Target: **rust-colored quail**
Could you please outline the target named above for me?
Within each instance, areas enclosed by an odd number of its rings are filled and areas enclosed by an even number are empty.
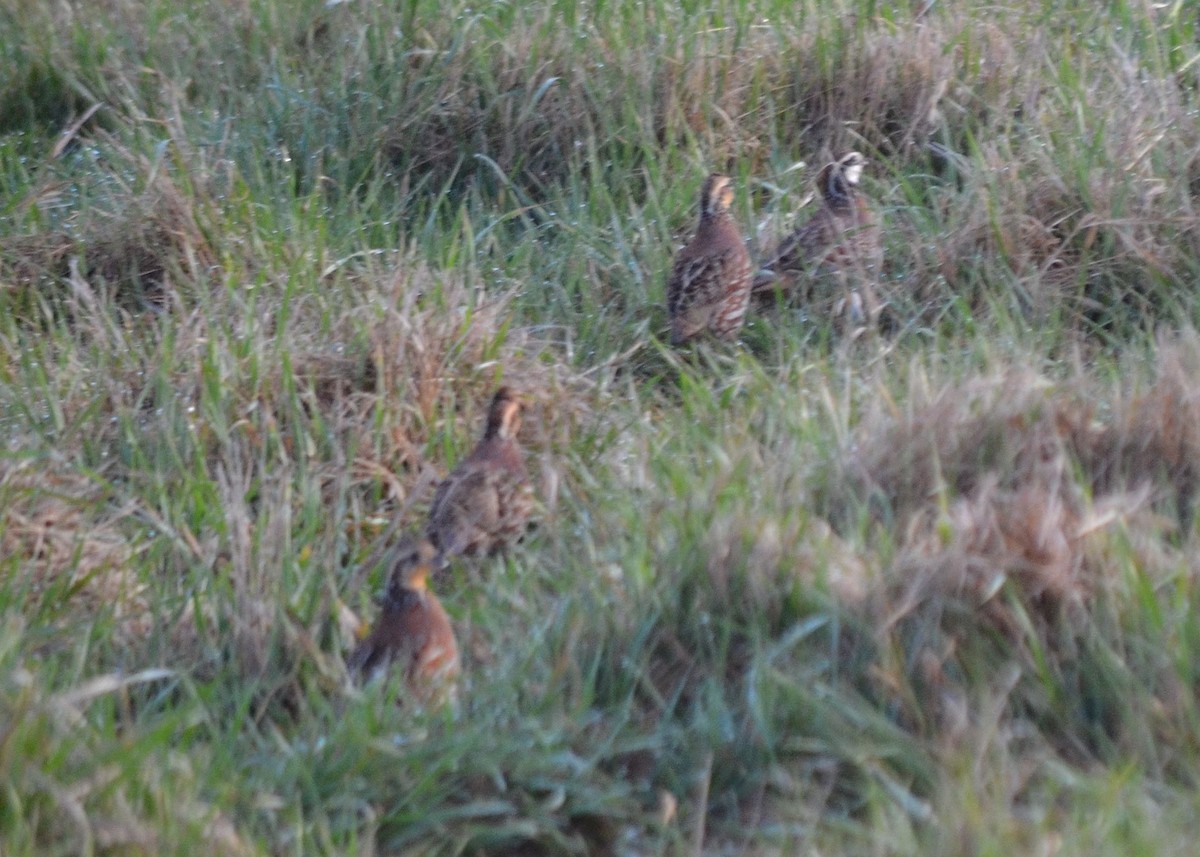
[[[822,199],[821,207],[811,218],[782,241],[774,253],[766,258],[754,278],[752,289],[756,295],[766,295],[778,290],[790,296],[808,288],[807,278],[817,276],[824,271],[832,271],[847,293],[838,303],[845,303],[847,311],[859,324],[877,314],[878,306],[873,287],[881,269],[883,253],[877,217],[870,202],[857,188],[867,160],[858,152],[850,152],[821,169],[817,181]]]
[[[671,342],[677,346],[707,330],[720,339],[733,340],[742,327],[750,295],[752,265],[743,237],[730,211],[734,191],[729,176],[711,174],[704,183],[700,199],[700,218],[695,234],[689,243],[676,254],[667,287],[667,305],[671,326]]]
[[[471,555],[492,554],[525,534],[534,504],[532,490],[516,436],[520,428],[523,403],[519,395],[505,385],[495,393],[490,405],[484,435],[474,449],[438,487],[430,510],[426,534],[445,559],[461,554]]]
[[[424,702],[453,694],[453,684],[460,671],[459,650],[449,618],[435,595],[427,588],[427,580],[438,560],[438,550],[425,538],[409,538],[400,547],[399,554],[390,575],[380,614],[369,635],[360,643],[346,663],[348,668],[368,681],[378,678],[393,667],[402,671],[407,691],[418,701]]]

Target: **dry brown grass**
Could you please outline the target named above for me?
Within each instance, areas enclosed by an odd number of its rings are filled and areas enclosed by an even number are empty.
[[[946,498],[970,494],[994,473],[1003,474],[1004,484],[1009,487],[1025,483],[1041,466],[1044,452],[1038,448],[1043,438],[1053,438],[1058,420],[1073,424],[1083,414],[1074,403],[1052,398],[1050,383],[1030,370],[1015,369],[938,387],[919,367],[911,369],[907,402],[897,403],[883,385],[858,427],[857,437],[844,465],[844,481],[855,495],[882,503],[881,511],[893,518],[902,532],[913,515]]]
[[[38,289],[50,295],[75,272],[83,276],[95,295],[112,295],[123,306],[138,310],[150,305],[160,306],[173,297],[178,303],[177,284],[206,284],[218,279],[217,256],[201,224],[209,211],[203,186],[194,186],[185,192],[166,168],[118,146],[112,155],[137,177],[141,190],[114,172],[98,180],[97,189],[104,188],[105,202],[76,209],[58,229],[0,239],[0,283],[11,289]],[[56,206],[61,189],[49,181],[42,194],[28,204]]]
[[[0,458],[0,552],[14,573],[20,575],[29,611],[35,607],[64,631],[106,615],[112,618],[116,644],[127,645],[143,640],[153,626],[147,588],[131,568],[137,548],[126,522],[132,510],[120,506],[104,485],[77,472],[59,456],[49,455],[20,459]]]
[[[1151,486],[1156,499],[1175,512],[1186,535],[1192,530],[1196,495],[1200,483],[1200,338],[1193,329],[1177,334],[1160,336],[1154,380],[1145,390],[1134,386],[1118,391],[1108,417],[1101,428],[1078,426],[1072,435],[1072,446],[1096,493],[1118,490],[1125,486]]]
[[[1154,500],[1172,502],[1187,521],[1189,505],[1196,490],[1195,456],[1200,449],[1196,427],[1198,389],[1194,381],[1200,353],[1195,332],[1160,338],[1155,379],[1144,390],[1132,382],[1110,390],[1098,389],[1081,373],[1058,383],[1020,366],[963,382],[935,386],[919,368],[912,371],[908,401],[901,406],[879,386],[880,396],[860,424],[856,443],[843,465],[843,477],[854,495],[882,503],[881,510],[895,518],[902,532],[913,515],[978,491],[991,482],[1008,491],[1047,480],[1046,472],[1053,472],[1055,483],[1077,483],[1079,490],[1097,500],[1112,492],[1150,490]]]
[[[422,490],[437,480],[437,468],[422,453],[441,420],[452,420],[454,427],[448,434],[458,450],[467,450],[480,434],[487,401],[502,382],[521,390],[531,406],[519,439],[531,453],[531,463],[550,505],[565,471],[555,461],[568,449],[579,425],[593,418],[600,391],[590,372],[568,365],[551,340],[511,323],[513,292],[494,292],[472,284],[472,273],[434,270],[406,253],[385,264],[368,266],[348,276],[345,286],[363,299],[334,326],[333,339],[361,353],[367,365],[352,371],[367,383],[329,399],[322,407],[335,425],[346,429],[345,446],[359,451],[353,467],[371,482],[387,478],[392,501],[405,502],[409,491],[393,481],[407,473]],[[314,404],[330,394],[330,379],[347,366],[344,355],[317,348],[296,353],[297,378],[313,386]],[[373,419],[388,426],[383,438],[371,438]],[[310,341],[305,331],[297,331],[297,342]],[[440,470],[448,470],[452,462],[442,462]]]
[[[626,46],[595,33],[589,41],[590,58],[581,64],[571,34],[534,20],[512,30],[503,45],[486,44],[455,56],[437,90],[413,92],[402,114],[383,132],[384,151],[415,175],[450,176],[472,152],[481,152],[536,199],[548,181],[558,180],[594,146],[603,154],[608,147],[632,143],[628,132],[669,150],[699,139],[712,164],[749,162],[755,172],[767,166],[774,140],[804,156],[855,146],[901,155],[950,123],[972,125],[1011,102],[1025,77],[1014,46],[997,25],[970,39],[968,49],[954,47],[976,23],[963,19],[938,24],[907,22],[894,31],[842,22],[831,31],[756,28],[743,35],[724,27],[688,33],[631,64],[621,59]],[[443,56],[446,48],[431,36],[429,49],[414,53],[408,62],[421,69]],[[943,111],[943,102],[953,102],[951,118]]]
[[[36,233],[32,235],[7,237],[0,245],[0,274],[3,278],[3,286],[7,289],[25,288],[68,275],[70,257],[78,246],[68,233],[57,231]]]
[[[936,217],[946,225],[945,234],[931,252],[912,242],[901,267],[922,271],[914,278],[919,286],[936,278],[969,299],[975,311],[987,311],[979,277],[1012,281],[1017,289],[1017,305],[1041,322],[1065,307],[1068,318],[1090,318],[1107,324],[1115,308],[1122,307],[1136,317],[1154,317],[1161,303],[1164,286],[1193,278],[1200,229],[1191,189],[1177,177],[1187,174],[1200,149],[1200,132],[1184,118],[1191,108],[1177,81],[1156,79],[1115,64],[1088,83],[1088,112],[1077,115],[1063,99],[1040,91],[1022,107],[1019,124],[1028,133],[1054,141],[1054,145],[1028,145],[1009,135],[979,140],[978,157],[969,161],[955,157],[951,170],[956,192],[938,192],[929,198]],[[1087,130],[1102,117],[1109,134],[1094,136]]]
[[[977,687],[979,663],[999,651],[1016,660],[1020,675],[1046,670],[1070,676],[1095,630],[1109,622],[1112,605],[1128,599],[1131,574],[1155,587],[1171,580],[1193,581],[1195,467],[1200,338],[1191,332],[1161,339],[1152,380],[1135,373],[1107,390],[1083,373],[1055,384],[1027,369],[1013,368],[974,381],[933,384],[917,371],[904,408],[885,398],[864,416],[847,461],[842,500],[860,508],[865,503],[884,526],[873,533],[889,543],[893,558],[879,573],[858,578],[865,598],[845,601],[872,631],[882,657],[873,672],[877,690],[897,703],[907,723],[930,732],[948,747],[974,739],[986,714],[971,688]],[[1169,664],[1158,664],[1145,679],[1157,688],[1154,730],[1174,734],[1189,709]],[[1046,707],[1037,690],[1022,682],[1004,719]],[[1138,731],[1112,725],[1119,735]]]
[[[171,290],[174,279],[201,284],[211,280],[217,257],[196,220],[196,212],[203,209],[203,201],[183,193],[167,176],[160,176],[152,185],[134,197],[120,211],[111,213],[86,231],[83,259],[90,275],[121,289],[139,288],[153,295]]]

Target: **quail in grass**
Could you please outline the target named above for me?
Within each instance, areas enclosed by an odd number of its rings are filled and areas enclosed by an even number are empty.
[[[872,283],[881,271],[883,252],[877,216],[870,202],[857,188],[867,161],[859,152],[850,152],[821,169],[817,181],[822,200],[817,213],[782,241],[774,252],[763,261],[753,280],[752,290],[756,296],[766,296],[777,291],[789,296],[808,297],[809,279],[831,271],[844,291],[836,302],[856,324],[863,324],[877,315],[879,307]]]
[[[346,663],[350,671],[369,681],[380,677],[392,668],[402,670],[406,688],[413,698],[423,702],[453,694],[453,685],[460,671],[459,650],[449,618],[436,596],[427,588],[427,580],[438,562],[438,550],[425,538],[409,538],[401,546],[390,576],[378,619],[367,637],[359,644]]]
[[[719,339],[733,340],[741,329],[749,300],[752,271],[751,260],[741,233],[730,211],[734,193],[731,179],[726,175],[712,174],[705,180],[700,197],[700,217],[696,231],[690,242],[676,254],[667,287],[667,306],[670,319],[672,344],[679,345],[708,330]]]
[[[429,514],[426,534],[444,560],[460,554],[470,555],[491,554],[524,536],[534,505],[532,489],[516,437],[520,427],[524,405],[519,395],[505,385],[494,394],[489,408],[484,436],[471,452],[438,487]]]

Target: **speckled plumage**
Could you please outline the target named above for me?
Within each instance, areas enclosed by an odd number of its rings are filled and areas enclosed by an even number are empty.
[[[762,263],[753,281],[752,291],[757,295],[766,295],[778,291],[791,295],[807,289],[809,280],[825,271],[832,271],[850,292],[842,300],[849,311],[872,315],[876,312],[873,285],[881,271],[883,252],[877,216],[869,200],[858,191],[858,183],[867,159],[857,152],[850,152],[822,169],[817,180],[821,195],[821,206],[811,218],[785,238]]]
[[[729,210],[733,197],[732,181],[726,176],[712,173],[706,181],[701,191],[699,224],[691,241],[676,254],[667,287],[667,306],[671,324],[671,343],[679,345],[707,330],[720,339],[735,339],[743,324],[749,299],[752,270],[751,260],[741,233]]]
[[[438,487],[430,509],[426,534],[445,559],[460,554],[472,555],[490,554],[517,540],[525,533],[534,505],[532,490],[516,436],[521,424],[522,400],[511,388],[501,387],[492,398],[485,433],[474,449]]]

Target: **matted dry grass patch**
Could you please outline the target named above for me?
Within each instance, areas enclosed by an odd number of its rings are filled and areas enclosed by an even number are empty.
[[[1185,369],[1200,357],[1194,333],[1181,342],[1162,346],[1156,379],[1145,393],[1110,392],[1108,406],[1099,404],[1105,394],[1082,381],[1054,382],[1022,368],[933,390],[918,383],[903,411],[893,403],[880,406],[863,419],[855,445],[844,462],[843,500],[866,501],[881,520],[887,522],[900,548],[918,557],[960,555],[964,569],[978,561],[982,573],[1017,572],[1030,598],[1060,601],[1081,598],[1091,587],[1082,571],[1084,540],[1115,521],[1137,517],[1140,526],[1159,530],[1168,525],[1160,512],[1175,511],[1192,496],[1197,453],[1193,413],[1200,390]],[[999,587],[994,581],[960,579],[950,589],[994,593]],[[1190,515],[1179,520],[1190,532]],[[836,500],[830,511],[839,514]]]
[[[41,290],[52,298],[71,277],[81,277],[97,295],[110,295],[123,307],[138,310],[167,303],[182,283],[203,285],[214,281],[219,259],[203,224],[210,205],[200,185],[184,191],[166,166],[151,163],[146,157],[132,153],[117,145],[111,157],[121,161],[145,185],[137,190],[115,171],[99,179],[92,190],[101,198],[88,205],[75,208],[55,229],[0,238],[0,287]],[[43,193],[30,199],[29,205],[57,207],[62,189],[49,182]]]
[[[560,457],[569,449],[579,427],[597,418],[597,405],[606,398],[601,385],[605,372],[581,369],[568,362],[554,340],[512,322],[514,289],[495,290],[472,284],[477,275],[472,271],[436,270],[405,252],[384,263],[365,266],[347,275],[343,286],[356,294],[354,303],[333,325],[334,330],[320,334],[293,327],[291,358],[297,380],[307,389],[303,395],[343,433],[344,448],[356,451],[353,468],[369,481],[386,480],[392,500],[405,502],[412,487],[427,488],[449,469],[451,461],[434,465],[427,460],[429,439],[436,434],[465,454],[481,433],[487,401],[502,382],[520,390],[530,407],[519,438],[529,452],[531,468],[540,475],[547,501],[552,507],[558,484],[567,478]],[[332,350],[322,344],[331,339],[339,344]]]
[[[1200,568],[1194,560],[1194,492],[1198,454],[1200,337],[1191,332],[1161,339],[1153,380],[1126,380],[1106,389],[1081,375],[1054,383],[1025,368],[1008,368],[989,377],[941,385],[923,383],[919,372],[904,408],[887,400],[864,416],[837,490],[845,492],[830,508],[837,520],[839,502],[866,503],[891,544],[892,560],[865,583],[866,598],[848,605],[872,631],[881,656],[873,675],[880,693],[894,700],[906,724],[929,731],[948,746],[975,733],[981,714],[975,694],[980,658],[1013,658],[1022,681],[1009,703],[1008,717],[1051,709],[1032,676],[1048,673],[1082,683],[1079,693],[1105,695],[1086,672],[1072,680],[1082,661],[1116,642],[1096,641],[1097,629],[1111,625],[1133,587],[1154,590],[1174,579],[1190,586]],[[1154,729],[1176,730],[1190,709],[1171,664],[1164,661],[1140,678],[1159,691]],[[1110,714],[1113,740],[1127,740],[1141,728]]]
[[[1117,392],[1108,415],[1099,417],[1102,428],[1078,426],[1072,437],[1072,447],[1097,494],[1131,486],[1150,485],[1155,499],[1165,503],[1167,511],[1174,511],[1186,537],[1193,530],[1196,494],[1200,487],[1200,336],[1192,329],[1179,334],[1159,336],[1154,381],[1143,389],[1132,385]]]
[[[11,582],[16,592],[22,592],[26,603],[65,629],[92,622],[97,616],[111,616],[118,646],[143,640],[153,626],[146,584],[134,573],[135,543],[123,522],[132,511],[117,504],[106,486],[67,467],[52,455],[0,459],[0,554],[21,579]]]
[[[384,151],[415,174],[448,177],[461,168],[470,151],[484,154],[508,177],[537,198],[539,185],[558,178],[593,147],[634,144],[640,139],[668,149],[701,141],[713,166],[749,159],[755,171],[767,166],[772,140],[825,152],[855,146],[902,154],[947,123],[972,124],[996,110],[997,101],[1014,110],[1023,65],[1013,61],[1014,47],[995,26],[973,49],[988,55],[982,63],[955,47],[970,21],[941,26],[908,22],[893,30],[844,24],[837,32],[761,27],[742,33],[730,27],[709,28],[645,52],[638,62],[628,63],[620,53],[628,49],[595,32],[588,40],[589,57],[580,63],[570,33],[535,22],[512,29],[504,45],[488,45],[454,55],[438,88],[414,93],[420,106],[410,104],[382,133]],[[434,42],[410,61],[421,69],[449,51]],[[948,120],[941,105],[953,98],[955,115]],[[631,112],[632,92],[642,93]]]

